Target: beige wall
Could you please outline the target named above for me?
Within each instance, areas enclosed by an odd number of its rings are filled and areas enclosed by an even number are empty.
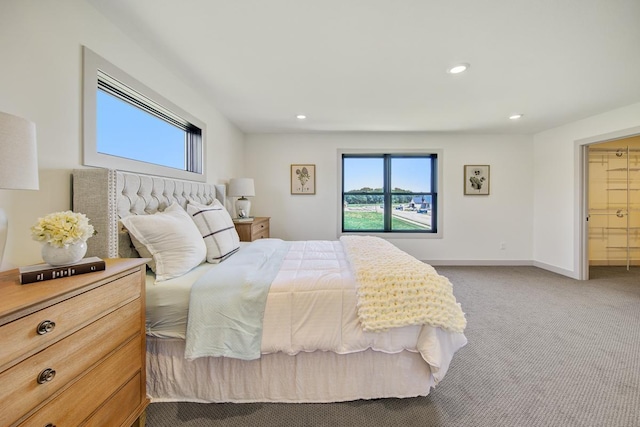
[[[443,205],[443,239],[409,238],[388,238],[394,244],[418,258],[435,264],[446,263],[532,263],[532,214],[533,180],[532,142],[530,136],[430,134],[426,133],[398,133],[371,132],[365,133],[285,134],[251,134],[246,137],[246,172],[255,178],[256,194],[252,203],[252,214],[271,217],[271,235],[288,240],[322,239],[335,240],[338,236],[339,213],[341,205],[338,178],[338,149],[378,149],[385,151],[420,149],[441,149],[443,154],[440,164],[443,170],[443,189],[440,200]],[[491,166],[491,194],[487,196],[463,196],[463,168],[464,164],[487,164]],[[291,163],[310,163],[316,165],[316,195],[290,195],[290,167]],[[506,249],[499,248],[504,241]]]
[[[82,74],[81,46],[85,45],[176,104],[206,123],[208,139],[207,168],[209,183],[221,183],[242,172],[244,136],[220,114],[208,99],[140,47],[83,0],[38,1],[34,0],[1,0],[0,5],[0,51],[2,55],[0,70],[0,110],[30,119],[36,123],[39,161],[40,191],[0,190],[0,206],[5,209],[10,223],[9,234],[2,269],[40,262],[40,245],[30,239],[29,228],[38,218],[48,213],[71,208],[70,170],[82,166],[82,98],[81,94]]]

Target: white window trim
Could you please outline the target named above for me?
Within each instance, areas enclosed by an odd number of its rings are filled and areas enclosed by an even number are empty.
[[[117,67],[83,45],[83,104],[83,165],[120,170],[202,182],[206,182],[206,129],[205,124]],[[196,158],[201,164],[201,172],[193,172],[106,154],[97,151],[96,125],[96,95],[98,87],[98,70],[116,79],[139,93],[198,127],[202,130],[201,152],[196,154]]]
[[[443,239],[443,180],[443,149],[338,149],[337,162],[338,177],[337,190],[338,204],[337,219],[337,234],[338,238],[344,235],[363,235],[363,233],[351,232],[342,232],[342,211],[343,207],[342,200],[342,183],[343,179],[342,160],[343,154],[412,154],[424,155],[437,154],[437,165],[438,169],[437,174],[437,191],[438,195],[437,212],[437,218],[436,222],[437,232],[433,233],[411,233],[404,232],[400,233],[388,232],[366,232],[367,235],[375,236],[387,239]]]

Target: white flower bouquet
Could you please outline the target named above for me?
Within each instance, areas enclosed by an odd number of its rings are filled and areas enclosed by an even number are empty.
[[[85,241],[95,234],[94,227],[89,224],[89,220],[84,214],[71,211],[66,211],[48,214],[43,218],[39,218],[37,223],[31,227],[31,232],[33,239],[60,248],[66,245],[77,243],[81,241]]]

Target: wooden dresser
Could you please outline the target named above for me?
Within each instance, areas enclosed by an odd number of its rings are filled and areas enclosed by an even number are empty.
[[[18,269],[0,273],[0,426],[127,426],[144,424],[144,411],[149,402],[146,395],[144,294],[145,259],[108,259],[103,271],[23,285],[19,284]]]
[[[270,217],[255,217],[253,221],[249,222],[234,222],[237,231],[240,239],[240,241],[249,242],[264,238],[270,238],[269,225]]]

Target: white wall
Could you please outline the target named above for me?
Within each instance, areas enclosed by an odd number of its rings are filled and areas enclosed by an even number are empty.
[[[599,135],[614,133],[625,134],[624,130],[640,126],[640,103],[638,103],[572,123],[534,135],[533,141],[534,163],[534,223],[533,258],[536,265],[576,278],[580,277],[580,257],[581,250],[579,241],[581,221],[579,213],[580,184],[581,180],[579,162],[580,141],[584,139],[597,140]]]
[[[336,239],[339,219],[338,149],[378,149],[386,151],[429,148],[442,149],[443,189],[440,199],[444,206],[443,239],[390,239],[394,244],[418,258],[435,264],[449,262],[530,263],[532,259],[532,235],[533,165],[531,136],[481,135],[448,135],[421,133],[328,133],[324,134],[252,134],[246,136],[245,167],[246,174],[255,178],[256,194],[252,202],[252,215],[271,217],[271,236],[287,240]],[[489,164],[491,168],[490,196],[463,196],[463,168],[464,164]],[[316,163],[317,182],[316,195],[294,196],[290,194],[290,167],[292,163]],[[500,242],[505,242],[506,250],[500,250]]]
[[[70,171],[82,165],[82,73],[81,45],[85,45],[176,104],[206,123],[208,139],[207,170],[209,183],[225,182],[229,178],[241,174],[244,136],[217,111],[210,101],[138,46],[134,40],[126,36],[88,4],[81,0],[38,1],[34,0],[1,0],[0,5],[0,51],[2,55],[0,70],[0,111],[28,118],[36,123],[39,161],[40,191],[0,190],[0,206],[6,210],[10,224],[9,233],[2,270],[16,266],[40,262],[40,245],[30,239],[29,228],[38,218],[48,213],[71,208]]]

